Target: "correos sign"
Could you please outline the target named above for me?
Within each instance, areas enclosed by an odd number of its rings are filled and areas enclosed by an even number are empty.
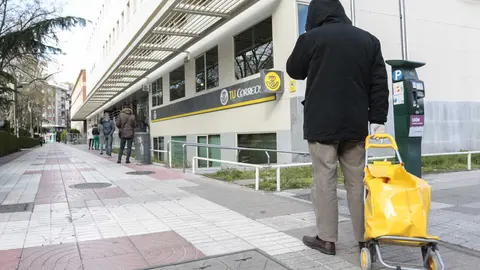
[[[236,91],[237,93],[237,97],[240,98],[253,95],[260,94],[262,89],[260,85],[256,85],[251,87],[245,88],[241,88]]]

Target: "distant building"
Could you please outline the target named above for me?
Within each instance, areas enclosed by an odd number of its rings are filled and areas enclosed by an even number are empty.
[[[45,91],[48,91],[46,98],[47,104],[46,109],[43,114],[44,121],[42,127],[57,131],[61,131],[67,127],[68,120],[69,102],[69,97],[68,97],[70,90],[68,86],[61,85],[53,82],[49,82],[49,88]]]

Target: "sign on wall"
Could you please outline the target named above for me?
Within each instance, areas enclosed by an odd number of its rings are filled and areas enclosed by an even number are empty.
[[[254,79],[237,84],[214,91],[155,109],[151,110],[151,116],[152,122],[157,122],[184,117],[212,112],[234,108],[276,100],[277,96],[281,95],[284,91],[283,80],[283,73],[280,71],[267,70],[261,72],[259,77]]]

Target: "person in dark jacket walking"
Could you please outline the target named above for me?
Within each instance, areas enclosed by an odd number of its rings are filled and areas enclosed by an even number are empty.
[[[105,112],[104,116],[101,121],[103,127],[104,141],[107,156],[111,157],[112,149],[113,135],[115,131],[115,124],[110,118],[109,114]],[[103,151],[100,153],[103,154]]]
[[[371,34],[353,26],[346,15],[343,7],[338,0],[312,0],[309,6],[306,25],[306,32],[299,37],[294,49],[287,62],[287,72],[291,78],[299,80],[307,79],[307,84],[304,102],[304,138],[308,143],[312,159],[314,182],[311,196],[316,216],[317,236],[303,238],[304,244],[325,254],[336,255],[335,244],[338,240],[337,160],[339,160],[344,177],[349,209],[350,209],[355,236],[361,249],[364,245],[364,221],[363,182],[365,159],[364,139],[368,134],[369,122],[372,133],[382,133],[387,119],[389,93],[386,69],[379,40]]]
[[[132,144],[135,133],[136,124],[136,120],[132,110],[129,108],[124,108],[116,120],[116,125],[119,130],[119,136],[121,140],[120,144],[120,148],[117,163],[121,163],[121,161],[125,145],[127,145],[126,159],[126,163],[130,163],[129,159],[130,159]]]
[[[100,139],[99,137],[100,133],[98,126],[95,124],[93,127],[92,132],[94,139],[94,141],[93,146],[94,144],[94,149],[97,150],[99,149]]]

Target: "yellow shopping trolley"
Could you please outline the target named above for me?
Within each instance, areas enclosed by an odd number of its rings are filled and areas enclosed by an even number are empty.
[[[365,236],[366,246],[362,248],[360,256],[362,269],[366,270],[371,269],[372,265],[377,259],[386,267],[392,269],[416,270],[420,269],[437,270],[445,268],[438,246],[439,238],[427,234],[428,221],[431,199],[431,187],[426,181],[411,174],[406,171],[395,141],[393,137],[387,134],[378,134],[374,136],[370,135],[366,139],[365,145],[366,153],[364,186],[365,220]],[[421,248],[424,267],[418,268],[403,266],[399,263],[387,262],[382,259],[380,245],[399,245]],[[390,148],[396,151],[396,161],[380,161],[368,162],[370,148]],[[378,139],[391,141],[389,143],[379,143]],[[372,139],[377,141],[372,143]]]

